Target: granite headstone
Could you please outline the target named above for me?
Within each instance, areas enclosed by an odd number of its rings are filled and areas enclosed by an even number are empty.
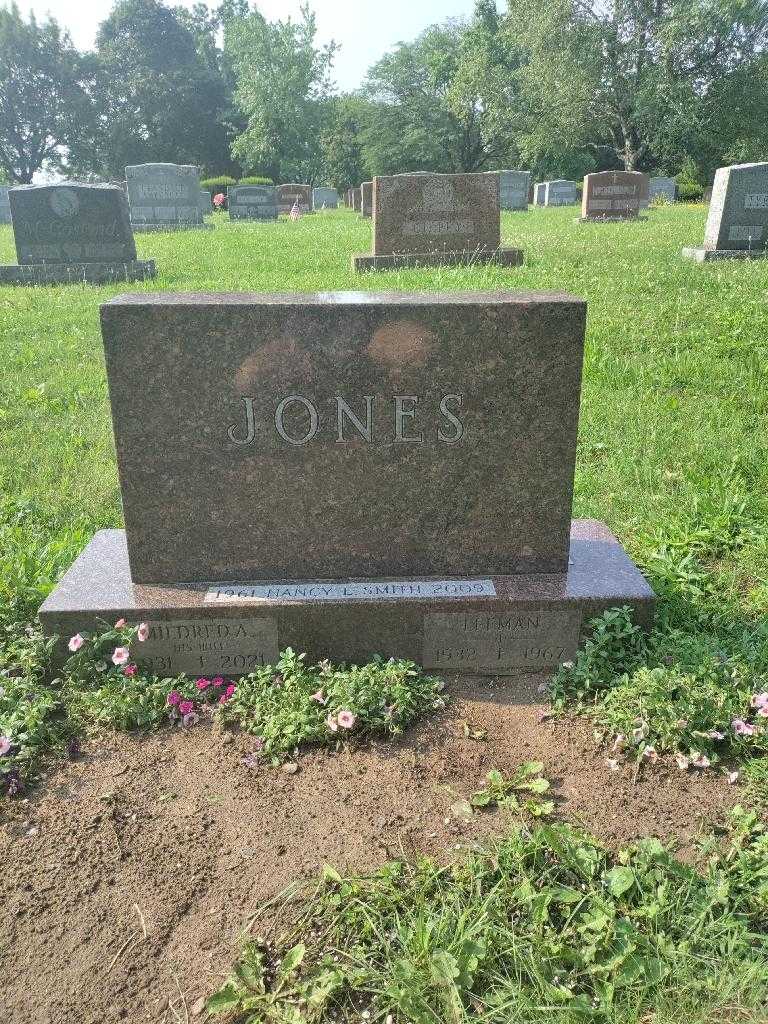
[[[11,224],[11,219],[10,202],[8,194],[9,192],[9,186],[0,185],[0,224]]]
[[[544,200],[543,205],[549,206],[575,205],[578,201],[578,196],[577,185],[575,181],[560,179],[544,182]]]
[[[674,178],[662,176],[655,176],[649,178],[649,201],[658,200],[668,203],[673,203],[676,201],[677,189],[677,185]]]
[[[366,181],[361,184],[361,214],[364,218],[368,218],[372,217],[373,196],[373,181]]]
[[[190,229],[212,229],[212,225],[204,223],[200,200],[199,169],[192,165],[179,165],[168,163],[146,163],[146,164],[126,166],[126,177],[130,207],[130,216],[134,231],[145,232]]]
[[[546,182],[539,182],[534,185],[533,205],[538,206],[544,206],[546,197]]]
[[[137,261],[126,196],[121,187],[115,185],[70,182],[56,185],[22,185],[10,189],[9,198],[18,264],[0,267],[0,283],[19,284],[126,281],[141,280],[155,276],[154,261]]]
[[[278,190],[276,186],[261,184],[259,185],[248,185],[230,186],[228,190],[228,207],[230,220],[269,221],[276,221],[278,217]]]
[[[597,221],[638,220],[644,196],[647,192],[647,175],[639,172],[623,171],[605,171],[587,174],[584,179],[582,197],[582,212],[580,220],[584,222]]]
[[[519,265],[522,261],[521,250],[500,248],[499,178],[497,174],[473,173],[452,175],[424,173],[375,177],[373,185],[373,253],[352,257],[355,270],[389,269],[398,266],[455,265],[493,262],[508,266]]]
[[[529,171],[505,170],[490,173],[498,173],[500,181],[500,206],[501,210],[514,211],[527,210],[531,175]]]
[[[326,186],[318,186],[313,189],[313,208],[320,211],[322,208],[331,209],[336,209],[339,204],[339,196],[338,191],[334,188]]]
[[[278,210],[280,214],[289,214],[296,204],[300,213],[305,214],[312,212],[312,186],[307,184],[291,183],[277,185],[277,192]]]
[[[204,217],[210,214],[213,210],[213,206],[211,192],[201,188],[199,197],[200,199],[200,208]]]
[[[126,530],[99,533],[39,611],[45,631],[66,636],[121,617],[150,623],[150,641],[133,654],[154,671],[239,675],[275,658],[284,646],[307,652],[309,659],[366,660],[375,652],[418,660],[428,667],[495,675],[546,670],[573,657],[583,623],[607,607],[628,604],[647,623],[654,596],[612,535],[598,523],[570,522],[586,306],[567,294],[471,293],[434,294],[202,295],[147,294],[121,297],[102,306],[102,326]]]
[[[359,186],[352,189],[352,207],[354,212],[360,213],[362,208],[361,189]]]
[[[699,262],[720,259],[765,257],[768,243],[768,161],[722,167],[716,171],[706,224],[703,247],[683,249],[683,255]]]

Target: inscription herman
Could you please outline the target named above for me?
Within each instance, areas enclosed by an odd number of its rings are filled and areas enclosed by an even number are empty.
[[[318,404],[302,395],[295,394],[283,398],[275,408],[273,421],[276,434],[290,445],[301,446],[316,438],[321,426]],[[345,399],[338,397],[330,400],[335,406],[335,443],[343,443],[353,439],[352,434],[370,443],[374,442],[373,409],[376,396],[366,395],[363,399],[366,411],[359,416]],[[393,439],[395,443],[424,442],[424,434],[415,427],[419,395],[394,395],[393,400]],[[435,428],[436,439],[443,444],[457,444],[464,436],[464,424],[451,408],[452,403],[457,410],[462,404],[462,395],[450,394],[441,396],[439,407],[444,422]],[[244,408],[244,423],[229,425],[227,432],[228,440],[240,448],[255,444],[258,435],[255,399],[245,396],[242,400]],[[294,433],[286,424],[287,414],[294,409],[304,414],[304,423]]]

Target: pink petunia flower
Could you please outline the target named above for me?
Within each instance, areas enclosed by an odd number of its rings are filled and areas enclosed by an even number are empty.
[[[197,689],[201,691],[207,688],[212,685],[210,680],[206,678],[197,678],[196,685]]]
[[[763,692],[754,694],[751,699],[751,708],[759,708],[768,706],[768,692]]]
[[[189,727],[199,722],[199,715],[193,711],[183,715],[182,722],[183,727]]]
[[[728,782],[731,785],[735,784],[739,778],[739,771],[730,771],[727,776]]]
[[[9,751],[12,745],[11,739],[6,736],[0,736],[0,756],[5,756]]]
[[[114,651],[111,659],[114,665],[122,665],[128,662],[130,654],[128,647],[117,647]]]
[[[127,621],[123,618],[119,618],[115,623],[114,629],[119,629],[125,626]]]
[[[77,633],[69,639],[68,647],[71,652],[75,652],[79,650],[82,646],[85,641],[81,634]]]
[[[701,752],[695,751],[691,751],[691,763],[694,767],[701,768],[705,768],[709,767],[711,763],[709,758]]]
[[[219,698],[219,704],[225,704],[228,700],[228,698],[226,694],[222,694]]]
[[[130,677],[134,676],[138,670],[136,664],[129,664],[124,666],[123,670],[123,674]]]
[[[689,768],[690,764],[690,759],[682,753],[677,753],[675,756],[675,761],[677,765],[680,770],[685,771]]]
[[[312,694],[310,699],[315,701],[320,704],[324,704],[325,700],[322,689],[320,689]]]
[[[762,705],[758,707],[758,708],[756,713],[758,717],[768,717],[768,705]]]
[[[731,725],[734,733],[741,736],[751,736],[755,735],[756,730],[755,726],[747,723],[742,720],[737,718],[732,721]]]
[[[217,676],[212,679],[212,684],[215,688],[219,688],[225,685],[225,681],[223,677]]]
[[[139,625],[137,632],[137,639],[141,642],[145,642],[149,635],[149,628],[147,623],[144,622]]]
[[[225,694],[226,698],[233,696],[236,690],[236,686],[233,682],[226,687]]]
[[[338,732],[338,723],[336,718],[333,714],[329,714],[326,719],[326,724],[331,732]]]
[[[718,741],[725,739],[725,734],[717,730],[711,730],[705,735],[710,739]]]
[[[181,693],[175,690],[173,690],[168,694],[167,701],[168,706],[175,706],[181,703],[182,697]]]
[[[353,728],[356,722],[356,716],[351,711],[345,710],[338,711],[337,717],[338,725],[345,729],[349,729]]]
[[[186,716],[194,711],[195,706],[193,702],[189,700],[184,700],[179,703],[178,708],[182,716]]]

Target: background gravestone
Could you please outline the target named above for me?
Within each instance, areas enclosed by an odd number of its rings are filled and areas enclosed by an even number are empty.
[[[577,184],[573,181],[560,179],[544,182],[544,201],[543,205],[548,206],[575,205],[578,201]]]
[[[266,221],[278,219],[278,189],[274,185],[260,185],[230,186],[228,190],[228,205],[230,220],[249,220]]]
[[[9,190],[9,186],[0,185],[0,224],[11,224],[10,200],[8,194]]]
[[[131,219],[134,230],[143,232],[188,229],[212,229],[213,225],[204,223],[200,202],[199,170],[196,166],[165,163],[148,163],[125,167]]]
[[[361,215],[365,218],[371,218],[373,205],[373,182],[370,181],[361,183]]]
[[[359,186],[352,189],[352,207],[354,212],[360,213],[362,208],[361,201],[361,189]]]
[[[137,261],[126,195],[120,186],[104,184],[87,184],[72,182],[53,185],[23,185],[10,188],[9,197],[18,265],[0,267],[0,282],[24,284],[85,281],[91,283],[110,281],[140,280],[155,276],[154,261]]]
[[[582,197],[582,211],[580,220],[584,222],[595,221],[609,221],[639,219],[639,213],[644,197],[647,193],[647,176],[639,172],[621,171],[605,171],[588,174],[584,177]]]
[[[278,208],[279,213],[289,214],[296,203],[300,213],[305,214],[312,212],[312,187],[307,184],[288,183],[277,186]]]
[[[570,524],[586,309],[583,301],[563,294],[468,293],[347,293],[311,295],[139,295],[119,297],[102,307],[102,327],[126,531],[100,531],[39,612],[45,630],[65,636],[90,628],[96,618],[149,621],[151,648],[134,652],[155,670],[244,674],[289,645],[315,659],[366,660],[376,651],[458,671],[510,674],[520,669],[547,670],[574,656],[583,621],[613,605],[629,604],[647,622],[653,595],[609,531],[592,521]]]
[[[500,209],[517,211],[528,209],[528,197],[531,175],[529,171],[503,170],[491,173],[498,173],[500,181]]]
[[[719,168],[716,172],[706,224],[703,247],[683,249],[683,255],[699,262],[727,258],[752,258],[765,256],[768,243],[768,161]]]
[[[203,216],[209,215],[213,210],[213,206],[211,193],[207,190],[201,189],[199,194],[200,204],[200,208]]]
[[[539,182],[534,185],[534,190],[533,203],[537,206],[544,206],[546,197],[546,182]]]
[[[670,204],[676,202],[677,189],[677,185],[674,178],[659,176],[649,178],[649,201],[656,199],[662,199]]]
[[[425,173],[375,177],[373,185],[373,254],[353,256],[353,267],[357,270],[387,269],[394,266],[447,265],[495,262],[505,265],[518,265],[523,261],[520,249],[500,249],[499,179],[497,174],[475,173],[451,175]]]
[[[313,189],[313,208],[318,211],[324,207],[327,209],[337,209],[339,202],[339,196],[338,192],[335,188],[324,186],[320,186]]]

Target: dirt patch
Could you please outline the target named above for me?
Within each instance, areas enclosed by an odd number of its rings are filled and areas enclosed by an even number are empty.
[[[356,870],[370,869],[391,857],[423,852],[439,855],[505,827],[502,813],[480,814],[465,822],[448,814],[449,804],[477,789],[489,767],[510,770],[523,760],[541,760],[554,786],[559,816],[581,824],[614,847],[642,834],[690,840],[704,820],[716,819],[737,800],[738,792],[719,774],[649,768],[635,783],[631,766],[612,773],[594,746],[591,727],[585,721],[539,721],[543,707],[507,703],[488,682],[451,686],[453,701],[437,718],[412,730],[403,742],[338,753],[315,752],[301,757],[296,774],[264,766],[250,768],[242,761],[253,747],[247,736],[218,735],[202,727],[143,738],[111,735],[89,743],[81,760],[60,767],[28,801],[3,804],[0,810],[3,928],[0,938],[0,975],[4,1020],[28,1024],[100,1024],[118,1020],[166,1022],[207,1019],[198,1002],[227,975],[238,938],[256,910],[291,881],[313,876],[324,862]],[[464,736],[463,722],[488,733],[484,742]]]

